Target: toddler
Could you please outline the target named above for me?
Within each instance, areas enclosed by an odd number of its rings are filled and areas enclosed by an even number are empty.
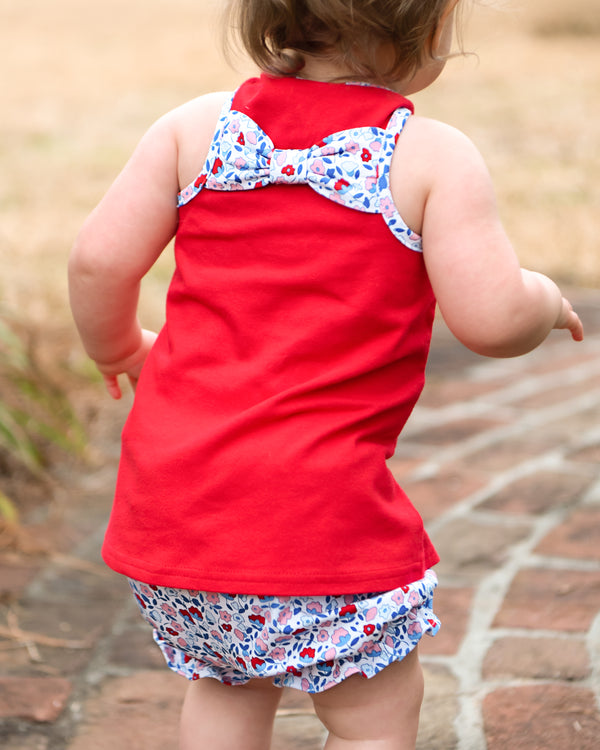
[[[521,268],[499,221],[489,176],[473,143],[449,126],[414,115],[408,96],[430,85],[440,74],[451,47],[455,0],[231,0],[229,20],[262,72],[231,93],[203,95],[162,117],[143,138],[128,164],[81,230],[69,259],[71,306],[84,346],[99,368],[111,397],[120,398],[119,376],[126,375],[137,391],[124,431],[115,501],[102,551],[107,564],[127,578],[170,668],[191,680],[181,715],[180,750],[267,750],[282,686],[307,691],[328,733],[328,750],[404,750],[415,746],[423,686],[417,651],[420,638],[440,627],[432,606],[437,557],[420,517],[387,468],[398,437],[422,389],[435,303],[455,336],[474,352],[495,357],[519,356],[539,345],[553,328],[567,329],[576,341],[584,337],[580,320],[552,280]],[[167,321],[159,336],[141,328],[136,311],[140,281],[174,235],[176,268],[167,296]]]

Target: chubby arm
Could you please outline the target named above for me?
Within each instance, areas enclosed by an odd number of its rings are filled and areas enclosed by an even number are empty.
[[[554,282],[544,275],[522,269],[500,222],[491,179],[480,154],[468,138],[454,129],[433,121],[421,120],[420,136],[429,144],[426,159],[430,174],[435,175],[426,194],[422,228],[424,259],[441,312],[449,328],[462,343],[479,354],[497,357],[509,357],[524,354],[539,345],[554,328],[568,329],[574,341],[584,338],[581,322]]]
[[[134,382],[155,337],[149,332],[143,332],[137,318],[137,306],[141,279],[154,263],[175,232],[177,221],[176,197],[178,190],[177,167],[177,146],[172,120],[166,117],[156,122],[142,139],[126,166],[80,230],[69,259],[69,287],[72,312],[85,349],[103,374],[109,393],[116,399],[121,395],[116,376],[125,372]]]
[[[136,315],[141,281],[175,233],[178,220],[176,197],[181,185],[189,184],[203,164],[225,94],[220,92],[199,98],[169,113],[157,121],[143,137],[131,158],[99,204],[85,222],[76,240],[69,259],[69,289],[72,312],[85,349],[98,366],[111,396],[118,399],[121,394],[117,375],[126,374],[134,386],[156,334],[142,329]]]

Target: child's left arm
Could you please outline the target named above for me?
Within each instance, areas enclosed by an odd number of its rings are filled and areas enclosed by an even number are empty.
[[[141,328],[137,318],[137,306],[141,279],[151,267],[175,233],[178,217],[175,197],[179,189],[177,141],[173,116],[167,115],[155,123],[142,139],[130,160],[100,203],[88,218],[78,235],[69,259],[69,289],[72,312],[85,349],[103,375],[108,391],[113,398],[119,398],[121,394],[117,379],[119,374],[126,374],[134,385],[156,335]]]

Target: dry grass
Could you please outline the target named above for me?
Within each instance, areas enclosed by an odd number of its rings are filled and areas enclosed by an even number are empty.
[[[80,223],[109,184],[146,127],[163,112],[205,91],[234,86],[251,67],[233,73],[223,62],[214,18],[218,0],[23,0],[0,0],[0,65],[3,75],[0,129],[0,258],[3,270],[0,293],[7,305],[38,321],[68,322],[64,269],[69,247]],[[414,98],[420,112],[454,123],[470,135],[484,153],[496,182],[502,215],[524,264],[588,286],[600,283],[600,269],[596,259],[596,239],[600,232],[600,51],[597,0],[514,0],[509,4],[475,8],[464,45],[480,55],[451,61],[442,79],[431,90]],[[162,294],[171,263],[166,258],[153,273],[147,285],[144,305],[151,324],[162,316]]]

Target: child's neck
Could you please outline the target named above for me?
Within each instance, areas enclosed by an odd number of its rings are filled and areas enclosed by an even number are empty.
[[[305,63],[302,69],[297,73],[298,77],[321,82],[329,82],[343,80],[352,80],[352,72],[348,69],[334,61],[306,54],[304,55]]]
[[[325,58],[305,54],[305,64],[301,70],[296,74],[299,78],[323,82],[336,82],[359,81],[356,75],[351,69],[347,68],[332,60]],[[392,84],[385,86],[401,94],[402,82],[397,85]]]

